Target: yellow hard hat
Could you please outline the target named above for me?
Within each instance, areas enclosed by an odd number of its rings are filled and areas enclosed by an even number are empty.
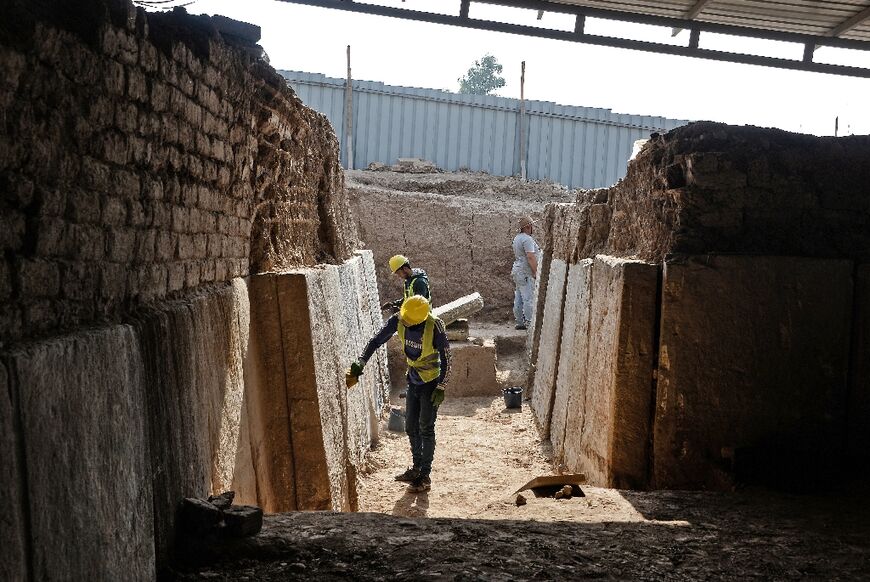
[[[411,326],[416,325],[425,321],[430,311],[430,304],[427,299],[419,295],[414,295],[403,302],[400,309],[400,319],[407,325]]]
[[[395,273],[397,271],[403,266],[409,263],[409,259],[403,255],[393,255],[389,260],[389,265],[391,272]]]

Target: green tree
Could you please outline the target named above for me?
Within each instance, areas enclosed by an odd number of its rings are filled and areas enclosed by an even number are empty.
[[[482,58],[474,62],[474,64],[463,77],[457,79],[460,85],[459,92],[466,94],[487,95],[500,88],[505,86],[505,79],[501,75],[503,68],[492,54],[485,54]]]

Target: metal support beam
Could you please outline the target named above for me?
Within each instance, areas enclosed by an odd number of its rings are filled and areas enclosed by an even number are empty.
[[[812,62],[814,54],[815,49],[815,45],[811,43],[807,43],[804,45],[803,62],[806,63]]]
[[[468,19],[470,6],[470,0],[462,0],[460,6],[460,19]]]
[[[685,16],[685,19],[690,21],[695,19],[700,13],[706,5],[710,3],[713,0],[697,0],[697,1],[690,10],[688,10]],[[671,36],[675,36],[684,29],[675,27],[672,30]]]
[[[692,28],[690,32],[689,45],[689,49],[698,49],[699,46],[700,30],[696,28]]]
[[[870,18],[870,7],[867,7],[857,14],[846,20],[837,26],[833,28],[828,32],[828,36],[833,37],[837,37],[858,25],[869,18]]]
[[[585,15],[577,15],[575,19],[575,25],[574,30],[575,34],[579,36],[584,34],[585,28]]]
[[[597,35],[581,34],[577,32],[467,18],[469,0],[462,0],[460,15],[439,14],[372,4],[365,4],[340,0],[280,0],[287,2],[411,20],[552,39],[643,51],[797,70],[870,78],[870,68],[810,62],[800,60],[704,49],[693,46],[677,46],[661,43]],[[679,28],[739,36],[776,40],[814,46],[831,46],[870,51],[870,42],[757,29],[751,28],[598,9],[541,0],[474,0],[479,2],[605,19]]]

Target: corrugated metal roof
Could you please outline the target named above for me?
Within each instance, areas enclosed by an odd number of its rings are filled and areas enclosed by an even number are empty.
[[[863,0],[839,0],[835,1],[805,0],[772,1],[758,0],[665,0],[661,1],[625,0],[616,1],[596,0],[552,0],[551,4],[563,4],[652,16],[660,16],[672,18],[689,18],[701,22],[745,27],[768,31],[796,33],[818,36],[835,36],[840,38],[864,41],[870,41],[870,2]],[[693,12],[696,7],[700,9],[695,16]]]

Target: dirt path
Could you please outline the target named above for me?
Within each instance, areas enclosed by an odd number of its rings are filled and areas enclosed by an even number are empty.
[[[722,493],[672,491],[632,492],[584,486],[585,496],[563,500],[536,498],[527,491],[527,505],[516,506],[513,491],[533,477],[550,473],[548,443],[541,440],[526,402],[521,411],[507,410],[501,397],[448,398],[442,406],[436,426],[437,444],[430,493],[410,494],[392,478],[411,461],[406,435],[384,431],[359,485],[360,513],[300,512],[267,516],[261,533],[254,537],[214,543],[187,553],[206,564],[166,576],[178,580],[337,580],[351,578],[361,580],[568,580],[586,578],[610,580],[870,580],[870,507],[862,489],[823,496],[796,496],[757,490]]]

